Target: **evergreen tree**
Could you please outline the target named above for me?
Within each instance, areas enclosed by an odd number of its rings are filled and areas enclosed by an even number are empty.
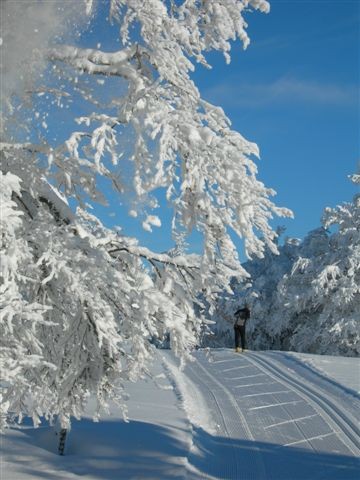
[[[217,330],[214,344],[232,344],[232,314],[238,306],[246,302],[251,308],[251,320],[248,324],[249,347],[257,349],[276,349],[325,354],[352,356],[360,355],[360,199],[357,194],[352,201],[334,208],[326,208],[322,220],[323,226],[310,232],[301,243],[294,239],[286,239],[285,244],[279,247],[279,256],[267,251],[263,259],[255,259],[243,265],[249,273],[252,279],[245,279],[236,285],[236,292],[227,315],[223,303],[218,307]],[[359,184],[360,175],[352,175],[352,182]]]

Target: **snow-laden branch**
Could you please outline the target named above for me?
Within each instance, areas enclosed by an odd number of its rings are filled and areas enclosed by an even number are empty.
[[[118,245],[118,247],[114,241],[109,248],[108,253],[112,256],[116,258],[116,254],[119,252],[126,252],[150,261],[158,262],[163,264],[172,265],[180,268],[191,269],[200,269],[200,256],[194,254],[190,255],[175,256],[173,257],[167,254],[163,253],[161,254],[153,252],[145,247],[127,245],[129,246]]]
[[[68,46],[61,46],[61,48],[55,48],[51,49],[47,52],[47,56],[50,61],[58,61],[63,62],[83,72],[90,74],[99,74],[109,76],[117,76],[122,77],[132,82],[137,82],[137,87],[141,88],[143,85],[135,69],[130,62],[134,58],[139,49],[135,46],[124,49],[117,52],[105,52],[94,49],[83,49],[78,47]]]
[[[360,355],[360,198],[356,194],[353,200],[333,208],[325,208],[322,220],[323,226],[308,233],[304,240],[286,239],[284,244],[279,247],[280,255],[276,256],[271,251],[267,251],[263,259],[255,259],[243,265],[251,275],[251,280],[242,282],[237,286],[232,302],[227,296],[218,308],[218,317],[221,319],[218,326],[219,331],[233,328],[226,321],[223,312],[230,303],[237,305],[247,302],[251,306],[252,319],[249,325],[250,341],[254,348],[264,349],[269,348],[292,350],[306,352],[352,356]],[[357,179],[354,174],[350,179],[356,183]],[[221,344],[220,334],[217,343]]]
[[[123,48],[116,52],[60,45],[47,50],[45,57],[54,68],[47,69],[39,88],[26,87],[25,92],[34,92],[33,101],[52,121],[42,122],[40,112],[30,112],[25,103],[9,105],[4,116],[5,132],[11,131],[12,144],[5,136],[1,144],[0,163],[4,188],[2,193],[4,234],[1,238],[1,338],[5,348],[6,389],[3,399],[4,410],[29,415],[38,423],[39,411],[50,419],[58,413],[63,427],[68,426],[71,416],[81,416],[89,392],[95,392],[100,407],[105,407],[109,399],[122,400],[121,382],[135,380],[145,372],[155,344],[167,338],[177,355],[186,359],[203,329],[205,304],[211,314],[218,293],[225,289],[230,293],[233,277],[245,278],[232,237],[234,233],[243,239],[248,256],[263,255],[266,248],[276,252],[276,236],[269,223],[273,215],[290,215],[289,210],[278,208],[270,199],[274,192],[258,180],[255,159],[259,154],[257,146],[231,129],[229,120],[221,108],[204,101],[190,75],[197,63],[208,66],[206,55],[209,50],[221,51],[228,60],[232,40],[240,39],[245,48],[249,42],[245,17],[247,10],[269,11],[266,0],[225,0],[168,2],[164,0],[110,0],[110,17],[119,22]],[[153,211],[158,204],[156,194],[162,188],[173,213],[172,224],[177,253],[156,253],[104,227],[100,219],[91,213],[94,202],[106,205],[107,193],[114,202],[115,192],[130,192],[134,202],[132,208],[145,228],[160,224]],[[194,231],[200,232],[204,248],[199,256],[186,254],[186,238]],[[66,112],[67,138],[57,142],[57,129],[63,120],[59,111]],[[58,96],[62,92],[58,110],[52,94]],[[74,122],[68,117],[76,111]],[[51,95],[40,95],[46,89]]]
[[[46,145],[35,144],[28,142],[22,143],[18,143],[0,142],[0,152],[22,151],[26,151],[32,153],[41,153],[48,154],[52,151],[51,147],[50,147]]]

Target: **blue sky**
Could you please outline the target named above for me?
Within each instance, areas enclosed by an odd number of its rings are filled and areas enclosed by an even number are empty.
[[[351,200],[356,190],[346,176],[356,171],[360,158],[359,137],[360,5],[360,1],[334,0],[290,1],[272,0],[270,15],[255,14],[247,15],[251,44],[244,53],[238,44],[234,46],[231,65],[226,67],[219,56],[213,55],[213,72],[197,72],[196,79],[205,98],[214,103],[222,105],[232,122],[233,128],[239,131],[248,139],[256,142],[260,146],[259,178],[277,191],[276,204],[292,208],[296,219],[274,222],[287,226],[287,236],[302,237],[310,230],[317,227],[324,207]]]
[[[233,45],[231,65],[227,65],[221,54],[211,53],[208,58],[213,67],[210,71],[201,67],[197,68],[194,78],[204,98],[215,104],[222,106],[232,122],[233,128],[260,146],[259,177],[267,186],[277,190],[276,204],[294,210],[295,220],[275,219],[273,226],[286,225],[286,236],[302,238],[309,231],[320,226],[320,217],[325,206],[334,206],[345,201],[350,201],[356,190],[347,177],[357,170],[360,157],[359,132],[360,0],[271,0],[271,14],[247,13],[251,43],[245,52],[239,42]],[[165,201],[161,201],[162,210],[158,213],[164,226],[160,229],[155,228],[152,234],[144,231],[139,223],[127,216],[128,205],[114,207],[110,210],[97,209],[107,226],[122,225],[124,233],[138,237],[141,244],[161,252],[172,246],[170,227],[171,211],[166,206]],[[103,50],[117,48],[110,40],[114,30],[98,21],[93,30],[86,32],[80,42],[95,47],[99,41]],[[200,236],[192,238],[192,249],[199,250]]]

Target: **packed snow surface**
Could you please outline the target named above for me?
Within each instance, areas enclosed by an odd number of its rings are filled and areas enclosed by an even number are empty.
[[[195,360],[180,372],[176,367],[176,361],[170,351],[160,351],[153,368],[155,379],[129,385],[129,423],[124,422],[120,411],[112,405],[110,415],[104,416],[98,424],[90,420],[94,406],[89,402],[87,418],[74,422],[67,442],[66,455],[62,458],[56,454],[56,440],[52,429],[45,425],[35,430],[28,422],[5,433],[2,442],[1,480],[57,479],[152,479],[156,480],[185,479],[347,480],[360,478],[359,454],[360,450],[359,422],[360,418],[360,361],[356,358],[328,357],[280,352],[248,352],[237,354],[227,348],[195,351]]]

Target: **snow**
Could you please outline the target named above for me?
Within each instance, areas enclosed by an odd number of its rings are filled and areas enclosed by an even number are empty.
[[[2,478],[7,480],[64,479],[86,478],[90,480],[111,479],[216,479],[321,480],[354,480],[360,477],[358,457],[360,452],[359,426],[359,359],[268,351],[236,354],[230,349],[207,349],[194,352],[195,361],[187,364],[183,371],[176,368],[177,362],[170,351],[159,350],[152,371],[154,380],[142,380],[135,384],[127,383],[130,399],[127,403],[130,422],[125,422],[119,409],[111,404],[110,414],[102,416],[101,421],[97,423],[91,421],[95,406],[90,400],[85,419],[74,422],[68,438],[65,457],[56,455],[56,442],[52,430],[46,426],[35,429],[27,422],[20,427],[10,429],[2,439]]]
[[[67,442],[65,456],[61,457],[56,452],[56,440],[51,428],[45,426],[35,429],[28,423],[19,428],[11,429],[2,440],[2,457],[0,477],[5,480],[37,480],[41,478],[52,480],[84,478],[88,480],[103,479],[159,479],[182,478],[186,469],[185,465],[191,439],[191,430],[189,422],[184,413],[179,407],[178,398],[172,389],[159,389],[152,380],[144,380],[134,384],[127,385],[131,399],[128,403],[128,415],[130,422],[126,423],[122,417],[122,412],[111,404],[111,414],[102,416],[100,423],[91,421],[96,406],[90,401],[85,418],[79,422],[74,420]],[[152,371],[154,375],[163,373],[160,358]],[[160,378],[157,382],[165,387],[170,385],[167,379]]]
[[[85,0],[86,10],[86,15],[90,16],[89,15],[91,14],[93,7],[93,0]]]
[[[114,0],[107,14],[103,8],[98,13],[116,22],[124,44],[118,52],[96,49],[79,45],[82,13],[75,2],[61,13],[56,2],[6,2],[7,24],[4,40],[14,37],[4,62],[4,132],[3,153],[0,158],[3,173],[5,212],[3,216],[1,302],[4,384],[3,421],[8,419],[7,413],[31,416],[36,424],[40,415],[58,415],[63,430],[72,417],[81,418],[90,391],[95,392],[98,408],[123,396],[118,381],[134,380],[146,372],[154,350],[153,339],[170,338],[170,345],[183,362],[208,321],[196,313],[194,306],[213,312],[218,291],[229,291],[233,277],[249,279],[242,267],[230,232],[244,238],[246,254],[264,257],[265,249],[276,253],[275,234],[268,224],[273,215],[291,216],[290,210],[277,208],[269,199],[275,193],[256,178],[258,147],[230,128],[230,121],[219,108],[201,100],[200,92],[191,78],[196,64],[208,65],[204,55],[212,50],[223,52],[228,61],[231,44],[238,37],[246,47],[249,41],[242,12],[250,8],[269,11],[266,0],[213,0],[209,2],[168,2],[164,0]],[[82,421],[73,423],[66,459],[57,458],[53,433],[45,423],[38,431],[26,424],[8,433],[4,453],[7,477],[110,478],[232,477],[251,476],[253,468],[263,478],[273,463],[266,452],[299,445],[317,450],[320,441],[326,454],[342,454],[352,459],[356,451],[356,396],[290,358],[276,354],[248,354],[248,363],[228,350],[218,350],[209,364],[203,351],[195,353],[196,361],[179,374],[170,360],[164,368],[157,362],[156,383],[162,382],[163,369],[171,378],[156,394],[152,382],[128,386],[135,393],[128,406],[133,423],[123,423],[120,409],[110,406],[111,416],[94,425],[89,419],[98,415],[93,397]],[[325,330],[337,345],[356,333],[356,303],[349,303],[358,290],[357,272],[359,253],[348,240],[358,215],[359,203],[328,213],[325,228],[349,217],[335,245],[345,245],[337,297],[333,295],[334,274],[325,286],[326,274],[315,284],[310,271],[306,279],[315,287],[310,300],[311,307],[328,294],[326,305],[335,323],[321,330],[321,342]],[[106,204],[116,191],[132,199],[134,210],[147,214],[157,209],[156,192],[164,188],[173,213],[172,231],[177,247],[167,253],[154,253],[133,240],[105,228],[88,203]],[[201,255],[186,254],[186,233],[201,232],[203,247]],[[85,129],[73,131],[72,121],[58,114],[65,106]],[[342,288],[346,287],[350,314],[348,323],[336,312],[344,312]],[[148,230],[162,225],[157,216],[149,214],[142,225]],[[74,30],[71,45],[64,45],[66,27]],[[81,8],[91,15],[93,0],[84,0]],[[313,246],[318,252],[323,237],[316,235]],[[94,75],[102,77],[104,87],[99,90]],[[226,375],[226,364],[240,373]],[[115,168],[120,158],[126,159],[123,168]],[[303,430],[303,422],[310,420],[309,432]],[[340,414],[338,405],[345,405],[346,414]],[[111,99],[103,100],[108,86]],[[300,412],[290,411],[295,404]],[[141,399],[138,409],[131,409]],[[281,418],[275,413],[280,406]]]
[[[163,356],[163,363],[168,376],[173,382],[176,393],[180,397],[181,405],[192,425],[196,427],[202,428],[212,435],[216,432],[216,426],[211,416],[211,412],[206,407],[206,402],[193,381],[182,371],[176,363],[175,358],[170,354]]]
[[[264,258],[250,261],[243,265],[251,276],[251,282],[243,279],[235,288],[235,294],[231,300],[224,295],[219,308],[216,337],[217,346],[226,346],[226,330],[232,330],[232,322],[226,322],[223,304],[249,304],[251,312],[251,321],[249,325],[249,345],[256,349],[278,349],[327,355],[360,356],[360,197],[355,195],[352,202],[346,202],[334,208],[325,208],[322,220],[322,227],[309,232],[303,241],[299,242],[294,239],[285,239],[284,244],[279,247],[279,255],[273,255],[270,249],[266,250]],[[352,181],[357,184],[356,176],[351,176]],[[279,228],[278,234],[283,233],[283,229]]]
[[[144,222],[142,224],[143,228],[147,231],[152,232],[151,224],[152,225],[157,227],[161,227],[161,222],[159,218],[157,216],[153,215],[148,215]]]
[[[4,59],[4,133],[0,169],[18,177],[22,188],[6,210],[6,244],[3,248],[8,274],[0,286],[6,295],[2,297],[0,335],[4,340],[3,361],[7,379],[5,407],[12,414],[51,418],[59,414],[63,429],[71,417],[81,417],[89,391],[95,392],[100,406],[121,395],[115,383],[119,378],[133,380],[146,370],[154,350],[152,340],[170,337],[170,345],[178,356],[187,359],[189,350],[198,343],[203,326],[211,322],[197,313],[205,303],[211,315],[219,290],[229,291],[232,278],[247,275],[241,267],[231,231],[245,238],[248,251],[260,254],[275,239],[269,223],[273,214],[290,215],[288,209],[279,209],[270,199],[272,193],[256,176],[257,146],[232,129],[222,109],[203,101],[191,74],[197,64],[207,65],[205,57],[212,50],[221,51],[228,59],[232,40],[248,41],[243,9],[266,11],[266,0],[214,0],[210,2],[170,2],[166,0],[127,0],[107,2],[105,8],[96,9],[94,1],[54,2],[4,2],[7,24],[4,40],[15,37]],[[174,249],[163,253],[152,252],[133,239],[106,228],[100,218],[119,201],[140,214],[133,226],[142,225],[148,232],[162,224],[156,214],[166,190]],[[189,254],[188,240],[197,230],[203,244],[199,255]],[[96,28],[102,21],[118,25],[108,29],[109,38],[101,51],[102,29]],[[96,36],[81,41],[83,27]],[[115,47],[119,32],[124,44]],[[99,89],[98,76],[104,83]]]
[[[335,360],[334,357],[329,355],[314,355],[302,353],[291,353],[287,354],[299,360],[314,370],[319,372],[320,374],[332,379],[343,386],[354,391],[360,395],[360,358],[338,356]]]

